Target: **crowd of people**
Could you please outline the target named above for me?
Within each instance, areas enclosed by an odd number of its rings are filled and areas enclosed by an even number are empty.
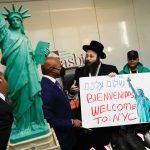
[[[143,135],[149,131],[149,123],[146,124],[130,125],[114,127],[108,127],[87,129],[82,127],[82,120],[80,103],[80,99],[77,99],[78,103],[77,107],[72,106],[69,102],[68,96],[74,96],[79,98],[80,92],[79,82],[79,78],[84,77],[98,76],[107,75],[111,77],[113,75],[122,74],[141,73],[150,71],[149,69],[145,67],[139,62],[139,58],[138,51],[132,50],[127,53],[127,63],[119,73],[116,66],[106,64],[102,63],[101,59],[105,59],[107,55],[103,52],[104,46],[100,42],[96,41],[91,41],[90,45],[84,45],[82,49],[86,52],[85,59],[85,66],[79,67],[75,70],[74,80],[73,78],[72,83],[68,89],[68,94],[59,83],[58,85],[56,78],[60,77],[61,67],[60,60],[54,57],[50,57],[46,58],[44,65],[41,66],[43,75],[42,82],[41,80],[43,107],[44,115],[50,125],[54,128],[62,150],[88,150],[92,149],[101,150],[105,149],[105,145],[111,144],[112,150],[133,150],[137,149],[141,150],[145,150],[148,143],[144,142],[137,133],[142,133]]]
[[[80,98],[76,102],[77,106],[72,110],[68,97],[69,96],[80,95],[79,79],[82,77],[101,76],[107,75],[111,77],[120,74],[142,73],[150,72],[150,69],[144,67],[142,63],[139,62],[139,58],[138,51],[132,50],[127,53],[127,63],[119,73],[116,66],[102,63],[102,59],[106,58],[103,44],[97,41],[92,40],[89,45],[83,45],[83,49],[86,53],[85,58],[85,65],[76,69],[74,78],[67,93],[57,80],[60,76],[63,70],[59,58],[50,56],[46,57],[44,62],[41,66],[41,68],[43,75],[41,82],[39,82],[39,78],[33,52],[29,41],[24,32],[23,23],[23,19],[28,17],[21,13],[21,7],[17,12],[13,5],[13,13],[7,10],[8,14],[6,15],[10,26],[9,28],[6,27],[4,19],[0,13],[0,38],[2,53],[2,64],[6,65],[6,70],[4,74],[0,72],[0,150],[6,150],[12,127],[13,121],[14,119],[15,129],[15,134],[19,133],[24,130],[28,133],[28,129],[31,133],[35,129],[41,128],[45,126],[44,117],[54,130],[58,139],[61,149],[62,150],[88,150],[92,149],[101,150],[105,150],[105,145],[111,144],[113,150],[145,150],[150,141],[147,140],[147,143],[140,138],[137,133],[141,133],[144,134],[149,131],[149,123],[145,124],[112,127],[108,127],[87,129],[82,127],[82,120]],[[131,80],[128,79],[129,86],[131,87]],[[9,100],[6,100],[8,96]],[[148,114],[148,120],[150,119]]]
[[[100,60],[106,58],[106,54],[103,52],[104,46],[100,42],[96,41],[91,41],[90,45],[84,45],[82,49],[86,52],[85,59],[85,65],[76,69],[75,74],[69,89],[68,90],[68,94],[56,79],[60,77],[63,68],[58,57],[51,57],[53,56],[46,57],[45,61],[41,68],[43,76],[41,82],[41,96],[43,103],[42,107],[43,109],[44,117],[52,128],[54,128],[57,137],[61,148],[61,150],[89,150],[93,148],[97,150],[105,150],[105,145],[111,144],[113,150],[129,150],[127,149],[136,150],[134,149],[145,150],[145,146],[149,144],[144,142],[140,137],[139,138],[137,133],[141,133],[144,134],[149,131],[149,123],[145,124],[131,125],[122,126],[118,127],[112,127],[94,128],[90,129],[82,128],[82,120],[80,103],[80,99],[78,99],[78,107],[74,109],[71,108],[71,104],[69,102],[68,96],[80,95],[79,78],[82,77],[99,76],[106,75],[110,76],[113,74],[126,74],[137,73],[150,72],[148,68],[144,67],[142,63],[139,62],[139,56],[137,50],[132,50],[127,53],[127,63],[119,73],[116,66],[105,64]],[[2,109],[0,109],[1,116],[0,117],[0,135],[5,132],[5,138],[0,136],[0,147],[5,150],[10,135],[12,122],[13,122],[13,115],[12,111],[11,104],[9,105],[5,98],[7,95],[8,90],[7,86],[7,82],[4,78],[3,74],[1,72],[0,81],[0,100]],[[129,78],[127,82],[130,82]]]

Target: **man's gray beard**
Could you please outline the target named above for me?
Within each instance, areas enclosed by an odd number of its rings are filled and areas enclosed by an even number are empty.
[[[97,71],[98,65],[100,64],[100,60],[99,59],[95,61],[96,62],[90,63],[91,64],[85,62],[85,68],[84,72],[85,70],[85,75],[89,75],[90,72],[92,76],[95,76]]]

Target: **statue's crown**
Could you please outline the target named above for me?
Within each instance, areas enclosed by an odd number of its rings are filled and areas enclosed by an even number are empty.
[[[6,7],[3,8],[5,9],[7,13],[3,13],[3,15],[4,15],[6,20],[8,20],[8,22],[11,21],[12,18],[17,17],[22,21],[23,21],[23,19],[30,17],[32,16],[30,14],[28,15],[25,14],[30,10],[27,9],[23,11],[21,11],[22,9],[22,5],[17,9],[19,10],[16,9],[14,4],[12,4],[12,10],[10,10]]]

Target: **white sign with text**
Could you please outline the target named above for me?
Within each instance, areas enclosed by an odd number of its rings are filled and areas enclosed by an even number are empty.
[[[86,128],[100,127],[113,126],[131,124],[135,124],[139,123],[150,122],[150,73],[138,73],[140,74],[135,74],[117,75],[114,77],[104,76],[90,77],[86,77],[80,78],[80,98],[81,102],[82,122],[82,126]]]

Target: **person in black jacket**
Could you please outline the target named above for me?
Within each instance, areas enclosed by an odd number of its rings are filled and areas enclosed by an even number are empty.
[[[6,97],[7,95],[8,90],[8,86],[7,82],[4,78],[3,74],[0,71],[0,150],[6,150],[7,148],[7,146],[11,130],[11,128],[13,121],[13,116],[12,109],[8,102]]]
[[[100,42],[96,41],[91,41],[90,45],[85,45],[84,44],[83,49],[86,53],[85,60],[85,65],[81,67],[76,69],[75,74],[74,81],[70,89],[70,93],[73,94],[71,95],[79,93],[79,78],[84,77],[109,75],[110,76],[118,74],[118,70],[117,70],[116,66],[105,64],[102,63],[101,60],[106,58],[106,54],[103,51],[104,47]],[[80,129],[76,132],[79,140],[79,145],[78,149],[80,149],[84,150],[89,149],[92,147],[93,147],[97,150],[104,150],[104,145],[106,145],[109,143],[112,131],[112,127],[106,127],[108,128],[103,127],[105,128],[92,128],[92,131],[83,131],[83,129]],[[76,117],[81,120],[81,111],[79,106],[78,113],[76,116],[73,117]]]

